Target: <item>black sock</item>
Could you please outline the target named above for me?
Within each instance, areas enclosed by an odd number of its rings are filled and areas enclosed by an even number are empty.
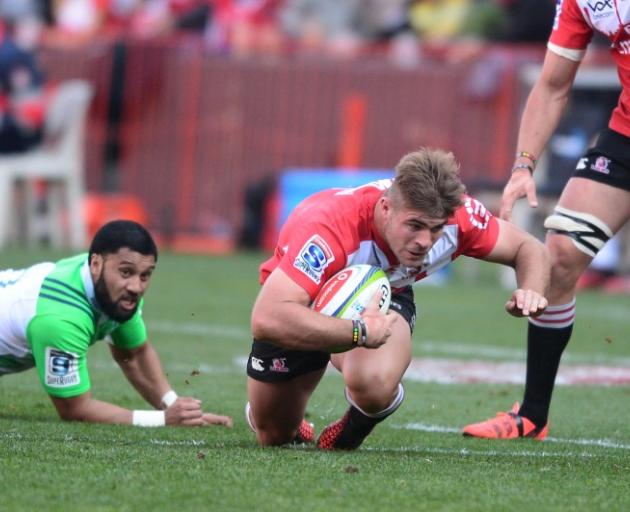
[[[367,416],[354,406],[350,406],[349,410],[347,411],[348,421],[335,442],[335,448],[340,449],[354,449],[358,448],[366,437],[370,434],[373,429],[384,418],[375,418]]]
[[[351,406],[349,410],[349,416],[348,425],[351,431],[359,435],[367,436],[377,424],[385,419],[385,417],[374,418],[363,414],[358,408]]]
[[[570,339],[574,324],[561,328],[552,328],[542,327],[529,323],[528,332],[528,347],[526,381],[524,399],[519,414],[531,420],[537,427],[541,428],[547,423],[549,411],[555,380],[562,354]]]
[[[373,415],[368,415],[359,409],[350,395],[346,387],[345,392],[346,398],[351,405],[344,416],[347,417],[347,422],[341,433],[335,443],[335,448],[346,449],[353,449],[358,448],[363,441],[371,432],[377,424],[381,422],[395,412],[401,404],[405,395],[403,386],[399,382],[396,394],[392,402],[383,410]]]

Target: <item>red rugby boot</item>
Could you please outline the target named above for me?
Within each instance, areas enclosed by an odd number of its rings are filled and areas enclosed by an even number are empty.
[[[465,426],[463,430],[463,436],[492,439],[512,439],[526,437],[542,441],[547,437],[548,431],[548,424],[540,428],[527,418],[523,416],[518,415],[519,407],[519,403],[515,402],[510,412],[499,412],[495,417],[482,422]]]

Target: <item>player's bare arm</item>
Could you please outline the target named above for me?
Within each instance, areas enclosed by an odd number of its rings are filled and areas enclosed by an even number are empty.
[[[99,423],[134,424],[134,411],[106,402],[92,398],[91,391],[77,396],[68,398],[50,397],[61,418],[66,421],[81,421]],[[165,411],[147,411],[163,416],[163,424],[167,425],[194,426],[202,426],[206,424],[203,418],[200,401],[189,397],[181,397]],[[155,426],[159,426],[156,422]]]
[[[201,401],[191,397],[176,397],[173,402],[164,403],[163,397],[167,396],[171,388],[163,371],[158,355],[151,343],[147,341],[139,347],[132,349],[122,349],[112,345],[110,347],[113,357],[119,365],[132,385],[147,402],[157,409],[165,409],[165,425],[216,425],[233,426],[231,417],[209,413],[204,413],[201,409]],[[194,418],[189,415],[190,411],[195,411]]]
[[[149,341],[133,349],[122,349],[110,344],[110,348],[113,357],[129,381],[142,397],[150,404],[157,409],[163,408],[162,397],[171,389],[165,376],[157,353]]]
[[[281,269],[276,268],[269,276],[262,287],[256,300],[252,313],[252,331],[255,339],[267,341],[289,349],[308,350],[337,350],[352,348],[352,321],[327,316],[309,309],[311,299],[307,292],[286,275]],[[390,326],[395,320],[394,315],[383,315],[378,309],[378,298],[375,298],[362,315],[368,329],[368,337],[365,348],[375,348],[385,343],[391,332]]]
[[[518,287],[507,302],[505,306],[506,311],[514,316],[536,316],[544,312],[548,304],[546,294],[549,286],[551,263],[548,251],[544,245],[534,237],[511,223],[498,219],[500,229],[498,238],[495,246],[485,260],[508,265],[515,269]]]
[[[517,151],[527,153],[539,158],[559,122],[569,97],[571,86],[580,63],[561,56],[547,50],[540,78],[529,95],[522,117],[517,145]],[[510,221],[513,205],[519,199],[526,196],[531,207],[537,207],[536,189],[532,172],[526,167],[533,164],[532,160],[523,156],[517,156],[511,176],[503,191],[500,209],[500,218]]]

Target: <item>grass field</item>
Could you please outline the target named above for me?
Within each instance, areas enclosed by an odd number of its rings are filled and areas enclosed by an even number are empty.
[[[399,511],[630,510],[630,386],[558,386],[553,400],[550,439],[542,443],[531,440],[495,442],[462,438],[459,430],[464,424],[494,415],[522,397],[522,384],[440,383],[406,379],[406,399],[399,411],[376,429],[357,453],[324,453],[309,447],[258,449],[241,413],[246,399],[244,361],[249,351],[249,314],[257,289],[257,266],[262,254],[240,254],[228,257],[199,257],[163,254],[147,297],[144,313],[150,333],[176,391],[202,398],[207,409],[233,415],[234,429],[143,428],[61,423],[32,371],[0,379],[0,510],[82,511],[87,510],[252,510],[269,511],[394,510]],[[508,293],[499,286],[492,267],[470,267],[459,262],[451,284],[442,288],[423,286],[416,288],[419,318],[414,338],[414,357],[523,363],[525,323],[507,316],[501,309]],[[564,362],[630,367],[630,298],[587,293],[579,296],[577,328]],[[88,354],[95,397],[131,408],[147,408],[112,361],[105,343],[98,343]],[[341,415],[346,407],[341,379],[330,371],[310,401],[309,416],[318,430]],[[19,267],[59,255],[12,251],[0,254],[0,268]]]

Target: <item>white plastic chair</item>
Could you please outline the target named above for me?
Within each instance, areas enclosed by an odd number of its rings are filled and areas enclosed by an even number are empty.
[[[16,234],[21,221],[25,224],[27,241],[35,240],[38,218],[32,188],[33,180],[41,180],[47,183],[47,204],[46,235],[53,246],[69,245],[73,249],[85,248],[86,229],[82,209],[85,190],[84,179],[84,126],[88,109],[93,93],[93,88],[88,82],[80,80],[70,80],[59,85],[46,114],[43,143],[26,153],[0,157],[0,249]],[[27,192],[23,205],[23,217],[20,217],[15,199],[15,187],[21,183],[25,183]],[[67,228],[67,237],[63,234]]]

